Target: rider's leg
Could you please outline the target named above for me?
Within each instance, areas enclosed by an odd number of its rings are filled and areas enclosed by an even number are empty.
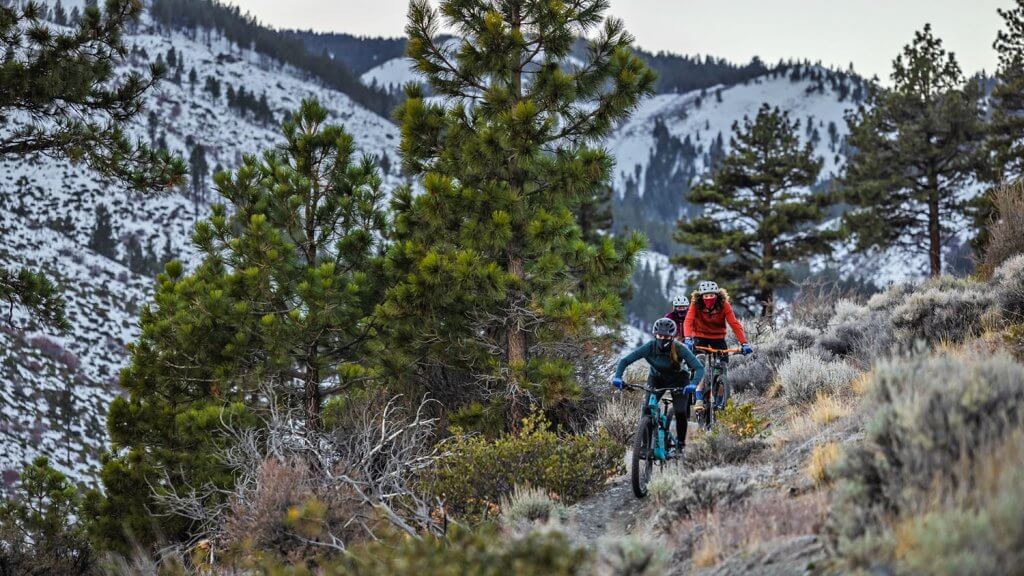
[[[726,339],[717,339],[697,338],[695,341],[695,346],[702,346],[717,349],[725,349],[729,347]],[[724,398],[719,380],[712,375],[713,381],[713,388],[710,392],[717,407],[719,408]],[[728,363],[728,355],[723,355],[722,360]],[[698,402],[702,399],[702,395],[698,397]]]
[[[687,427],[687,422],[689,418],[689,398],[687,393],[677,390],[673,390],[672,397],[676,423],[676,433],[680,448],[684,448],[686,443]]]

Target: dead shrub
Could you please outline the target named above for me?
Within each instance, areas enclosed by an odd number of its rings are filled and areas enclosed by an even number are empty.
[[[1024,253],[1024,235],[1020,234],[1024,227],[1024,181],[1020,180],[1000,186],[988,196],[996,216],[988,225],[988,242],[985,247],[982,261],[979,271],[984,278],[990,275],[1004,262],[1015,255]]]

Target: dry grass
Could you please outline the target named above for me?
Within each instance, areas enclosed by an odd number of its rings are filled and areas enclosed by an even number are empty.
[[[752,553],[761,549],[764,544],[779,539],[821,533],[828,510],[827,494],[822,490],[795,497],[791,497],[780,491],[763,492],[738,508],[717,511],[713,513],[682,521],[675,526],[669,538],[669,546],[687,547],[685,542],[696,533],[700,534],[693,543],[692,561],[695,570],[715,565],[728,556],[738,553]]]
[[[836,421],[849,415],[852,411],[848,401],[844,401],[840,396],[819,393],[815,400],[808,409],[808,417],[815,423],[821,426],[826,426]]]
[[[831,481],[830,469],[838,458],[841,452],[839,444],[835,442],[826,442],[815,447],[810,455],[806,469],[808,477],[818,486],[830,485]]]
[[[871,390],[872,378],[870,372],[865,372],[852,383],[851,389],[854,394],[858,396],[864,396]]]
[[[805,408],[797,406],[790,410],[790,416],[784,425],[774,433],[771,439],[773,447],[780,449],[794,441],[809,439],[821,433],[823,429],[850,416],[854,411],[856,401],[855,397],[819,393],[811,404]],[[864,386],[865,376],[855,380],[855,385]]]
[[[725,549],[721,527],[717,517],[709,513],[706,518],[705,529],[700,538],[694,551],[692,559],[694,568],[701,569],[711,567],[715,565],[723,558],[723,554]]]

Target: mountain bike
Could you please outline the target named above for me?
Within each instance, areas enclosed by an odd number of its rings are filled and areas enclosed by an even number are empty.
[[[634,440],[630,471],[633,493],[638,499],[647,496],[647,486],[652,476],[656,464],[664,465],[668,458],[668,446],[669,440],[678,448],[678,440],[671,432],[672,420],[674,416],[671,394],[673,390],[686,390],[692,386],[676,389],[668,388],[656,389],[645,386],[625,384],[624,387],[648,392],[647,401],[640,418]],[[657,393],[663,393],[661,400],[663,407],[659,410]],[[687,398],[686,405],[691,404]]]
[[[728,369],[728,364],[725,360],[728,355],[743,352],[740,348],[719,349],[703,346],[696,346],[697,355],[705,368],[703,383],[704,394],[704,411],[694,411],[697,425],[710,432],[716,420],[716,412],[725,407],[730,391],[727,377]],[[721,398],[720,402],[715,401],[716,397]],[[721,408],[717,408],[719,404]]]

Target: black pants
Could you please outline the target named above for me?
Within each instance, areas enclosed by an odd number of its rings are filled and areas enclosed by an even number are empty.
[[[685,393],[677,386],[672,385],[666,386],[656,378],[651,378],[649,381],[649,386],[658,390],[652,394],[650,392],[645,400],[649,404],[651,395],[654,395],[659,402],[666,391],[671,391],[673,408],[675,415],[676,432],[680,447],[684,447],[686,442],[687,422],[689,415],[689,395]]]
[[[696,337],[694,339],[695,353],[699,354],[703,352],[695,349],[698,347],[706,347],[716,349],[727,349],[728,345],[726,339],[711,339]],[[729,359],[729,355],[721,355],[722,361],[727,363]]]

